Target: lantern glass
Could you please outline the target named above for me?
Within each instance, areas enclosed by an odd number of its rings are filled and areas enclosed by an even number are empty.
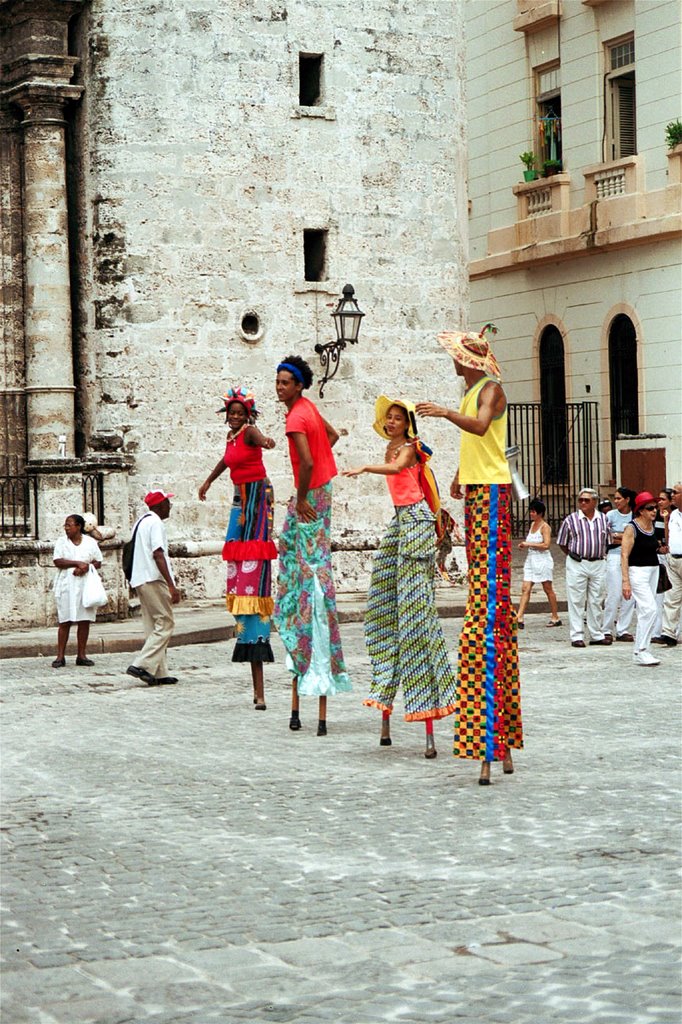
[[[346,285],[343,290],[343,296],[332,314],[334,321],[338,340],[353,343],[357,342],[362,318],[364,314],[359,308],[354,296],[354,288],[350,285]]]

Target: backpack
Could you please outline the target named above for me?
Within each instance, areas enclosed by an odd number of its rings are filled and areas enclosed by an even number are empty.
[[[126,580],[130,583],[133,567],[135,543],[137,531],[143,519],[148,517],[151,513],[148,513],[140,518],[135,527],[132,536],[130,540],[123,545],[121,562],[124,575]]]

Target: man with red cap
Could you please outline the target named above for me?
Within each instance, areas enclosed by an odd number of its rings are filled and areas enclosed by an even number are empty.
[[[130,586],[135,589],[139,599],[146,640],[142,649],[126,673],[152,686],[177,683],[177,678],[167,675],[166,653],[174,628],[173,605],[179,603],[180,597],[169,562],[167,537],[164,522],[170,515],[172,493],[154,489],[143,498],[149,510],[138,519],[133,532],[133,558]]]

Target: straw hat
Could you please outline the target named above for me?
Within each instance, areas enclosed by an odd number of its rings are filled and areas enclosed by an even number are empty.
[[[406,411],[408,421],[407,433],[409,438],[413,439],[418,436],[418,432],[415,414],[416,410],[415,404],[408,400],[391,398],[385,395],[380,395],[377,399],[375,405],[375,421],[373,425],[374,430],[385,440],[387,436],[384,429],[386,420],[386,416],[391,406],[398,406]]]
[[[479,333],[473,332],[451,331],[441,332],[437,337],[439,342],[454,359],[464,367],[481,371],[488,375],[497,379],[501,379],[501,370],[490,348],[490,344],[485,336],[487,332],[497,333],[497,329],[491,324],[486,324]]]

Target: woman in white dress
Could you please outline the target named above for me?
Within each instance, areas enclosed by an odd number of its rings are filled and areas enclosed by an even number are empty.
[[[553,559],[550,551],[551,529],[549,525],[544,519],[546,508],[543,502],[534,498],[529,504],[529,512],[531,527],[525,541],[521,541],[517,547],[528,550],[524,567],[524,577],[520,603],[517,615],[519,629],[525,628],[524,615],[535,583],[541,583],[549,601],[551,618],[546,625],[551,628],[563,625],[558,613],[557,599],[552,585],[553,573]]]
[[[82,601],[84,584],[91,564],[97,569],[101,567],[103,557],[96,540],[84,533],[85,522],[82,516],[74,514],[67,517],[64,524],[64,536],[58,539],[54,548],[53,561],[58,570],[53,587],[59,621],[58,632],[57,657],[52,663],[52,668],[60,668],[65,666],[65,653],[72,622],[77,623],[77,649],[76,666],[91,666],[95,663],[87,657],[86,650],[91,622],[96,619],[96,608],[84,608]]]

